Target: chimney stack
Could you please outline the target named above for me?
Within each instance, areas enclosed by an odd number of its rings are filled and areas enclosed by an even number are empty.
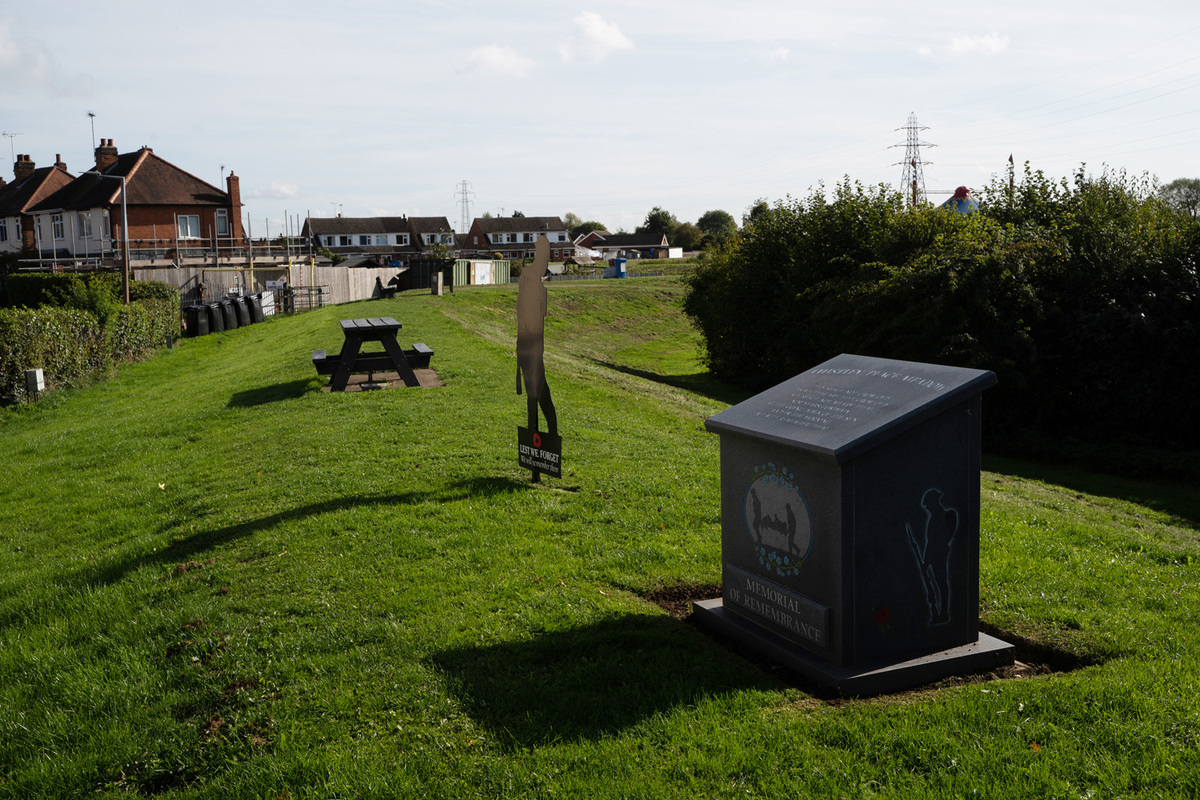
[[[101,145],[95,149],[96,167],[99,171],[105,171],[112,166],[117,163],[118,151],[113,145],[113,139],[101,139]]]
[[[226,179],[227,189],[230,202],[230,215],[231,233],[233,237],[240,239],[245,235],[242,220],[242,204],[240,194],[240,180],[231,169]]]
[[[30,177],[33,173],[35,169],[35,164],[27,154],[19,154],[14,165],[14,174],[16,182],[20,183]]]
[[[56,154],[56,161],[54,165],[55,167],[64,171],[67,171],[67,165],[62,161],[61,154]]]

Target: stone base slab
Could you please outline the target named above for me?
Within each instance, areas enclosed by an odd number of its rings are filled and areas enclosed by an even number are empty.
[[[823,660],[737,614],[725,609],[723,599],[693,601],[693,613],[697,623],[749,647],[763,656],[846,696],[864,696],[888,693],[925,685],[948,677],[992,670],[1013,664],[1015,659],[1015,646],[981,632],[976,642],[898,662],[860,666],[839,666]]]

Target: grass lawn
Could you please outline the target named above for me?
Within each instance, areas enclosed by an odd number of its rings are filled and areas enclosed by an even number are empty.
[[[525,399],[515,394],[515,287],[466,289],[442,298],[415,293],[317,311],[181,343],[103,383],[0,414],[0,797],[398,798],[545,797],[615,798],[882,797],[1094,798],[1200,796],[1200,492],[986,458],[982,482],[981,613],[987,630],[1015,642],[1033,667],[1020,677],[957,679],[905,694],[858,700],[832,699],[699,631],[651,601],[656,595],[711,594],[720,577],[718,443],[702,421],[745,395],[707,379],[698,359],[698,337],[679,312],[680,284],[666,278],[550,284],[546,366],[564,438],[564,478],[533,485],[516,463],[515,428],[525,420]],[[445,388],[327,394],[310,363],[311,350],[340,348],[339,318],[389,315],[402,320],[401,342],[426,341]]]

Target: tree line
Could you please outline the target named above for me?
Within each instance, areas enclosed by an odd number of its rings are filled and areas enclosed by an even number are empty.
[[[724,210],[716,209],[705,212],[695,223],[678,220],[676,216],[662,207],[656,206],[648,212],[644,222],[632,232],[639,234],[665,234],[671,247],[679,247],[686,251],[708,249],[721,245],[730,237],[738,233],[739,227],[734,217]],[[572,238],[597,230],[608,230],[604,224],[598,221],[585,221],[573,212],[568,211],[563,218]],[[627,233],[623,229],[612,233]]]

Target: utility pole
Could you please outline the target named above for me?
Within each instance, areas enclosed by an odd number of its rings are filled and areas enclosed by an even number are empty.
[[[916,112],[910,112],[907,125],[896,130],[903,130],[907,132],[906,142],[902,145],[898,144],[889,147],[898,147],[902,146],[906,148],[904,161],[892,165],[903,165],[903,173],[902,182],[906,190],[910,192],[911,202],[912,207],[917,207],[919,197],[923,198],[925,194],[923,171],[922,166],[933,163],[923,161],[920,151],[921,147],[933,147],[937,145],[920,141],[919,133],[929,127],[918,126]]]
[[[96,115],[92,111],[88,111],[87,115],[89,118],[91,126],[92,140],[92,148],[94,153],[96,148],[95,144],[94,127],[94,119]]]
[[[464,179],[458,186],[458,191],[456,195],[461,206],[460,229],[459,233],[464,234],[468,232],[471,223],[470,210],[471,197],[475,195],[474,191],[470,191],[471,184]]]

